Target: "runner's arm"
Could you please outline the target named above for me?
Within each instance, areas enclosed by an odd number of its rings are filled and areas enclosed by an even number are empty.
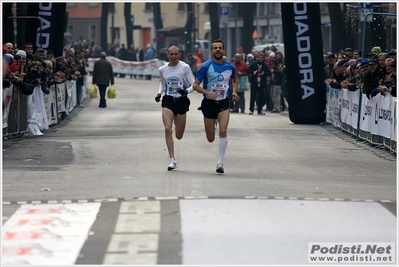
[[[206,90],[200,86],[201,83],[202,82],[197,79],[195,79],[195,81],[193,85],[193,89],[198,92],[202,94],[206,95],[210,98],[214,100],[215,98],[216,100],[217,94],[216,92],[213,92]]]
[[[162,94],[164,91],[165,80],[163,76],[163,72],[160,68],[159,70],[160,76],[160,82],[159,87],[158,94]]]
[[[185,79],[186,84],[190,85],[190,86],[186,88],[186,89],[188,93],[192,93],[194,91],[193,86],[193,85],[195,81],[194,75],[193,75],[190,67],[188,66],[190,65],[187,65],[184,67]]]

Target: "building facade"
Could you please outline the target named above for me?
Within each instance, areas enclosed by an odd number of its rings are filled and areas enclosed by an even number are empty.
[[[100,29],[102,4],[97,2],[77,3],[67,3],[68,23],[66,37],[67,42],[84,38],[91,42],[100,42]],[[160,39],[164,37],[155,31],[153,6],[153,2],[130,2],[131,7],[130,14],[130,22],[133,27],[133,40],[135,48],[145,48],[150,42],[158,51],[168,44]],[[280,2],[257,2],[254,14],[255,44],[268,43],[284,43]],[[226,57],[233,58],[237,48],[241,46],[240,41],[242,36],[243,18],[238,15],[238,3],[232,2],[219,4],[226,7],[227,14],[219,14],[220,25],[220,37],[225,39]],[[163,27],[162,31],[166,34],[185,27],[188,14],[186,2],[160,2],[160,10]],[[123,44],[127,46],[126,29],[124,13],[125,3],[121,2],[109,3],[112,7],[107,19],[107,33],[108,47],[103,49],[108,49],[112,43]],[[210,23],[208,3],[199,3],[193,3],[194,24],[195,31],[193,33],[192,40],[199,39],[205,39],[210,41]],[[323,43],[325,51],[331,51],[331,26],[328,8],[328,3],[320,2],[320,11]],[[371,10],[362,9],[360,3],[353,3],[357,12],[352,12],[350,8],[346,15],[346,20],[353,20],[358,23],[356,27],[361,29],[362,17]],[[185,39],[178,39],[178,33],[176,38],[172,40],[177,43],[185,50]],[[359,36],[353,47],[361,48],[361,30],[359,31]],[[395,33],[390,35],[396,39],[396,21],[394,27],[389,31]],[[396,3],[394,9],[396,10]]]

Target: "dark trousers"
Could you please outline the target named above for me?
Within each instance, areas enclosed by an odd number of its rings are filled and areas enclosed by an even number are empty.
[[[264,87],[260,86],[259,88],[257,85],[257,83],[256,82],[253,86],[251,83],[250,102],[250,106],[249,108],[252,113],[254,110],[254,104],[256,100],[257,102],[257,108],[259,113],[263,112],[262,111],[262,108],[264,104],[265,92]]]
[[[265,90],[265,99],[262,106],[266,104],[266,110],[269,111],[273,110],[273,106],[274,107],[271,95],[270,89],[270,85],[266,85]]]
[[[237,92],[237,94],[239,97],[239,101],[235,103],[233,102],[234,107],[233,110],[238,113],[239,109],[243,112],[245,111],[245,91],[243,91],[239,92],[241,91]]]
[[[80,82],[76,82],[76,89],[77,99],[77,103],[75,104],[79,105],[82,103],[80,103],[82,92],[82,84]]]
[[[100,100],[99,107],[106,107],[106,100],[105,96],[107,87],[107,85],[98,85],[99,90],[100,94]]]
[[[288,97],[287,89],[284,85],[282,88],[281,100],[281,104],[282,110],[283,111],[287,108],[288,108],[285,103],[285,99],[288,103],[288,99],[287,101]]]

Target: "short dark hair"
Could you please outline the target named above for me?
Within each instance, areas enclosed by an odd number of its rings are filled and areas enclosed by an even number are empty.
[[[212,46],[214,43],[222,43],[222,46],[224,50],[224,43],[222,39],[216,39],[212,42]]]
[[[181,51],[179,47],[175,45],[171,45],[167,50],[168,55],[169,53],[169,49],[173,48],[177,48],[178,49],[178,53],[181,53]]]
[[[31,43],[25,43],[23,49],[26,49],[27,46],[32,46],[33,48],[33,44]]]

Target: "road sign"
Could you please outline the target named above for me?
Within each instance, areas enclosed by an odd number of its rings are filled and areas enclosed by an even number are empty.
[[[229,7],[225,6],[221,6],[220,9],[220,22],[224,24],[227,24],[229,20]]]

